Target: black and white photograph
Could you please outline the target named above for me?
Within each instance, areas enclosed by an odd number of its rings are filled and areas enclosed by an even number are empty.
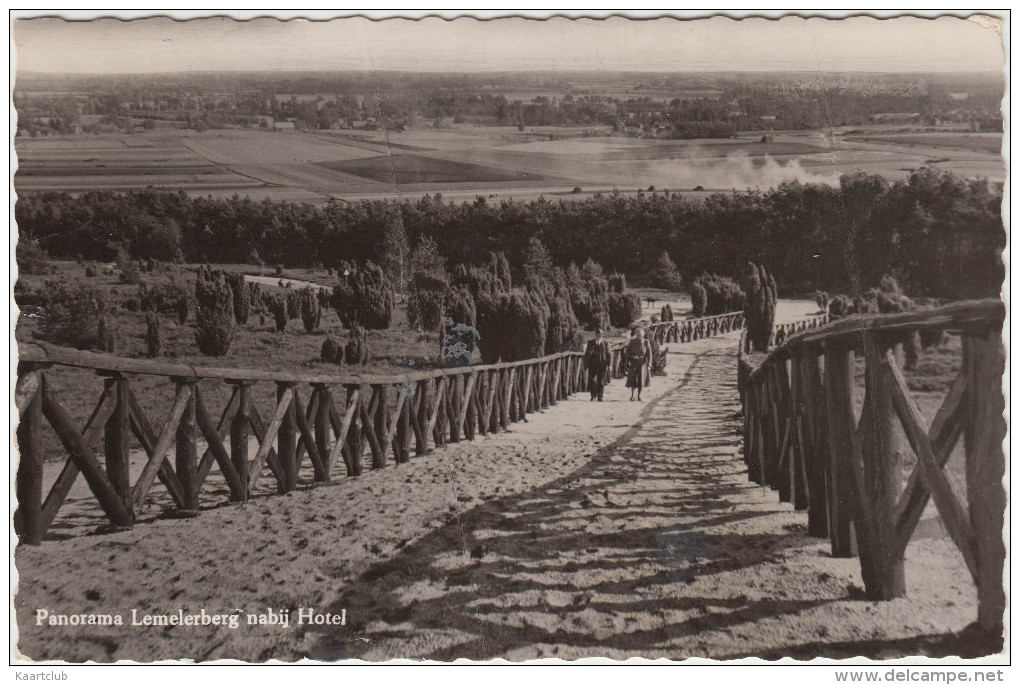
[[[1007,393],[1009,13],[606,13],[284,14],[206,10],[186,15],[18,10],[11,13],[10,663],[26,673],[43,664],[505,663],[826,664],[830,671],[876,664],[882,680],[929,680],[926,668],[952,662],[971,681],[1001,681],[1010,660]]]

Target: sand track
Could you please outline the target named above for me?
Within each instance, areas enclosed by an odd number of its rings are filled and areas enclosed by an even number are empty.
[[[687,658],[793,653],[800,657],[867,653],[884,658],[947,648],[945,636],[968,625],[976,614],[974,591],[962,561],[947,538],[920,535],[908,549],[908,598],[885,603],[863,601],[857,560],[831,558],[827,542],[806,537],[806,516],[748,481],[739,452],[739,422],[735,385],[735,334],[671,348],[667,378],[654,378],[642,404],[628,402],[622,381],[612,383],[602,404],[578,394],[500,435],[458,444],[338,483],[211,510],[192,520],[154,522],[125,532],[46,543],[38,548],[19,548],[15,558],[22,577],[16,601],[22,653],[37,659],[154,660],[170,658],[268,660],[417,657],[436,660],[599,656]],[[36,627],[33,612],[42,606],[54,613],[139,613],[242,612],[239,629],[207,627]],[[346,612],[347,626],[244,626],[245,614],[266,612],[266,607]]]

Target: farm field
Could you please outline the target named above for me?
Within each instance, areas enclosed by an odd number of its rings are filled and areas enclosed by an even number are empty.
[[[533,198],[545,194],[581,197],[593,192],[633,192],[653,186],[660,190],[689,193],[765,188],[792,181],[836,184],[840,174],[856,171],[879,173],[894,181],[927,163],[968,176],[982,176],[1002,182],[1005,170],[997,152],[1001,139],[997,134],[909,133],[825,136],[820,132],[777,132],[765,143],[757,133],[726,140],[659,140],[584,135],[594,128],[544,127],[519,131],[514,128],[461,126],[456,128],[397,131],[302,131],[220,130],[204,132],[152,132],[129,135],[66,136],[59,138],[15,139],[19,165],[14,184],[19,193],[53,190],[80,192],[96,189],[125,190],[163,188],[203,195],[243,195],[312,202],[392,196],[395,191],[410,196],[438,192],[451,199],[472,199],[481,193],[500,198]]]
[[[920,133],[916,134],[905,134],[848,136],[846,140],[876,143],[885,143],[903,145],[914,145],[928,147],[941,147],[991,153],[997,153],[1001,150],[1002,142],[1002,134],[994,133]]]

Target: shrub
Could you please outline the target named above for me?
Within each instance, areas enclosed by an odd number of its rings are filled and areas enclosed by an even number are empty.
[[[139,283],[138,292],[138,297],[142,311],[159,313],[178,316],[178,320],[181,325],[186,322],[189,305],[190,295],[186,286],[174,279],[166,283],[150,284],[143,282]]]
[[[665,370],[667,362],[667,348],[661,348],[658,342],[651,336],[649,340],[651,348],[650,373],[655,376],[666,376]]]
[[[458,366],[472,363],[475,359],[479,336],[477,328],[477,309],[474,298],[466,285],[461,285],[456,288],[447,289],[442,306],[443,318],[442,334],[440,342],[441,360],[445,366]]]
[[[146,316],[146,335],[147,353],[150,358],[157,358],[163,356],[163,332],[161,320],[157,314],[153,312],[148,312]]]
[[[455,267],[453,277],[453,286],[466,286],[474,298],[491,297],[499,293],[508,292],[510,288],[505,284],[510,281],[509,274],[505,280],[497,274],[502,267],[498,265],[500,261],[493,256],[489,268],[460,264]]]
[[[679,270],[669,256],[665,250],[660,256],[656,263],[654,271],[654,281],[659,288],[671,291],[679,291],[682,287],[682,279]]]
[[[510,264],[504,252],[490,253],[490,270],[505,291],[509,291],[513,285]]]
[[[610,326],[609,282],[598,264],[589,259],[579,271],[574,264],[567,270],[567,276],[571,305],[580,324],[591,328],[600,327],[605,330]]]
[[[415,272],[410,279],[407,306],[408,324],[413,328],[420,331],[437,331],[441,321],[444,300],[447,296],[450,286],[445,274]]]
[[[285,331],[289,319],[287,309],[287,302],[285,296],[280,294],[271,297],[269,304],[269,309],[273,315],[276,331],[280,333]]]
[[[320,355],[320,360],[324,362],[339,365],[343,363],[344,357],[344,347],[331,336],[327,336],[322,345]]]
[[[368,329],[383,330],[388,329],[391,323],[395,299],[394,291],[389,281],[381,268],[369,261],[362,269],[348,267],[349,275],[341,279],[338,285],[333,291],[333,305],[345,327],[351,329],[355,323]]]
[[[828,311],[830,320],[840,319],[853,313],[854,306],[851,300],[846,295],[835,295],[829,302]]]
[[[85,278],[92,278],[96,276],[98,271],[95,261],[85,266]]]
[[[544,353],[549,313],[547,305],[536,293],[518,288],[511,290],[506,299],[507,305],[506,311],[508,331],[504,339],[509,360],[520,360],[539,357]]]
[[[288,320],[300,319],[301,315],[302,299],[300,292],[291,289],[285,293],[286,311]]]
[[[49,294],[45,285],[41,288],[34,289],[27,285],[23,280],[19,279],[15,284],[13,290],[16,305],[23,310],[32,307],[45,307],[49,300]]]
[[[124,309],[131,312],[137,312],[141,309],[141,305],[138,299],[133,297],[128,297],[123,304]]]
[[[16,260],[19,272],[25,274],[33,274],[37,275],[51,273],[50,257],[37,241],[32,241],[23,239],[19,239],[16,249]]]
[[[668,321],[672,322],[673,320],[674,322],[674,313],[672,309],[671,304],[667,304],[666,307],[666,312],[668,316]]]
[[[235,319],[237,324],[242,325],[246,324],[249,318],[251,304],[249,294],[249,290],[246,283],[244,275],[240,273],[225,273],[227,283],[231,291]]]
[[[544,352],[549,314],[548,308],[540,296],[521,288],[514,288],[509,291],[482,298],[477,301],[477,327],[480,334],[479,346],[483,361],[489,363],[500,361],[517,361],[542,356]]]
[[[370,357],[369,352],[367,331],[359,325],[355,324],[350,330],[349,337],[344,353],[346,360],[349,365],[359,364],[363,365],[368,363]]]
[[[878,288],[869,292],[869,297],[874,300],[878,313],[893,313],[909,311],[914,308],[914,303],[903,292],[898,282],[893,276],[886,274],[881,280]]]
[[[704,274],[695,281],[701,284],[705,290],[706,298],[705,316],[711,316],[743,310],[746,302],[746,294],[737,283],[729,278],[716,275]]]
[[[475,327],[477,323],[477,309],[474,298],[469,289],[463,285],[449,289],[445,294],[443,305],[443,309],[446,317],[452,319],[457,323]]]
[[[251,308],[260,314],[266,312],[266,306],[263,292],[257,283],[251,282],[247,282],[246,285],[248,292],[247,297]]]
[[[828,309],[829,296],[827,292],[819,290],[815,294],[815,301],[819,311],[826,312]]]
[[[278,263],[275,267],[275,275],[278,276],[282,276],[283,274],[284,269],[283,265],[279,264]]]
[[[120,282],[127,284],[135,284],[140,282],[140,270],[138,264],[124,249],[118,251],[117,261],[120,272]]]
[[[113,353],[117,351],[118,333],[114,318],[104,312],[100,314],[97,327],[97,341],[96,346],[100,351],[108,353]]]
[[[108,310],[108,303],[102,292],[89,284],[73,284],[62,280],[58,281],[47,280],[44,287],[45,299],[39,303],[44,309],[44,319],[38,333],[39,337],[54,344],[63,345],[85,350],[95,348],[98,343],[98,330],[100,318]]]
[[[185,297],[181,297],[177,302],[175,306],[175,312],[178,324],[183,326],[187,321],[189,313],[189,298]]]
[[[550,314],[547,329],[545,352],[547,354],[579,349],[579,342],[581,338],[580,326],[568,299],[561,294],[552,298],[548,303]]]
[[[774,279],[764,266],[749,263],[746,271],[743,289],[746,293],[745,314],[745,327],[747,331],[747,342],[748,352],[752,349],[759,352],[767,352],[774,323],[776,303],[776,285]]]
[[[222,271],[211,271],[206,269],[199,271],[195,287],[196,315],[196,343],[201,353],[207,356],[222,356],[228,352],[233,338],[235,321],[232,292]]]
[[[300,291],[301,305],[301,318],[306,332],[311,333],[320,325],[321,317],[321,309],[318,298],[315,293],[309,286]]]
[[[640,297],[636,294],[626,294],[612,293],[609,298],[609,314],[611,324],[615,327],[624,328],[628,327],[635,321],[640,318],[642,309]]]
[[[624,274],[618,273],[614,273],[609,276],[607,280],[608,280],[609,289],[611,293],[625,293],[627,289],[626,278]]]
[[[690,297],[691,297],[693,313],[695,317],[704,317],[707,306],[707,296],[705,288],[700,282],[696,282],[691,286]]]

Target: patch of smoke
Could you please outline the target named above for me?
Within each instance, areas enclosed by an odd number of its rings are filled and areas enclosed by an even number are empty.
[[[689,159],[650,162],[635,170],[636,175],[653,179],[658,187],[674,190],[690,190],[699,186],[707,190],[745,189],[767,189],[776,187],[784,183],[797,182],[805,184],[839,185],[839,174],[834,171],[830,173],[817,173],[805,169],[799,159],[791,159],[784,162],[767,155],[753,157],[743,152],[734,152],[723,158],[700,157],[693,155]]]

